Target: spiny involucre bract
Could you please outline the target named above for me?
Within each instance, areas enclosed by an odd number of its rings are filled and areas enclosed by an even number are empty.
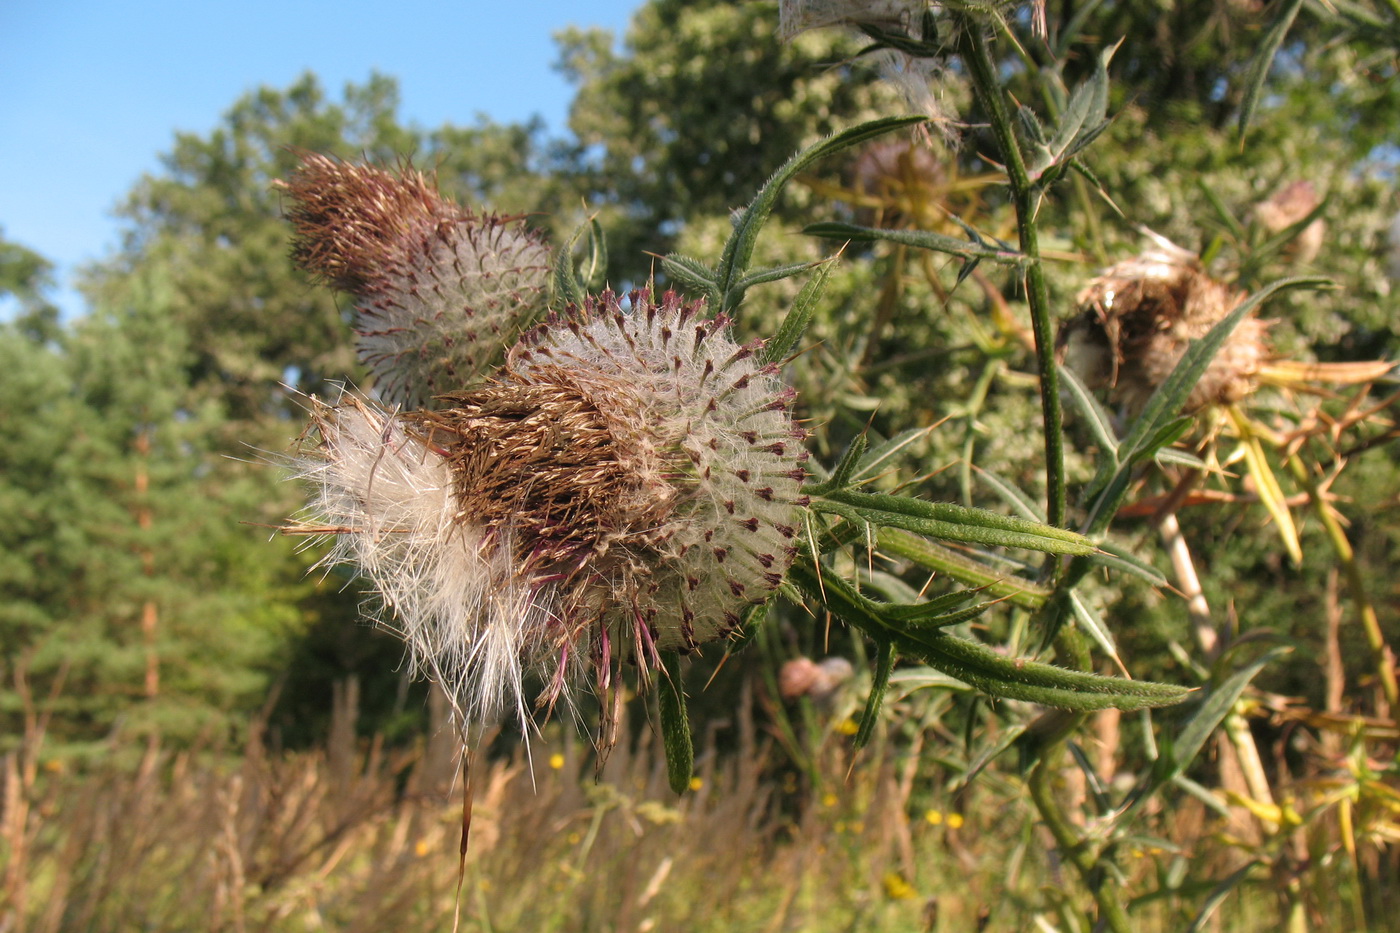
[[[373,375],[378,396],[388,404],[409,408],[427,407],[435,396],[479,382],[501,363],[506,348],[544,313],[550,261],[548,247],[518,220],[477,214],[441,197],[422,173],[406,168],[396,173],[372,166],[350,164],[323,155],[304,153],[301,168],[280,186],[291,196],[289,215],[296,232],[292,258],[299,266],[356,297],[355,322],[358,353]]]
[[[340,535],[332,559],[356,562],[380,593],[389,623],[403,634],[416,664],[446,686],[465,721],[489,720],[512,709],[524,719],[526,674],[543,678],[542,701],[552,703],[584,680],[605,688],[620,663],[636,662],[644,673],[659,666],[661,650],[692,651],[735,630],[745,609],[768,599],[794,558],[806,452],[789,411],[792,393],[757,356],[760,345],[735,345],[724,319],[704,319],[697,304],[633,293],[629,312],[609,293],[550,321],[522,340],[491,384],[446,396],[436,411],[389,413],[354,397],[314,412],[320,446],[303,471],[319,488],[308,524]]]

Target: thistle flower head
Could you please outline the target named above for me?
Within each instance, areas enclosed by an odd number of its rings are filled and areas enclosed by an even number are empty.
[[[357,299],[355,325],[359,355],[374,375],[378,394],[386,402],[410,408],[424,407],[437,395],[477,381],[501,363],[505,348],[543,313],[549,266],[548,248],[520,222],[491,215],[478,215],[441,197],[426,177],[407,167],[396,173],[306,152],[300,169],[280,185],[292,199],[288,214],[296,232],[292,254],[297,265]]]
[[[1139,409],[1172,372],[1191,342],[1204,336],[1245,298],[1245,294],[1206,275],[1197,256],[1157,236],[1152,249],[1100,272],[1076,297],[1080,313],[1062,326],[1057,343],[1058,356],[1092,388],[1111,388],[1118,399],[1132,409]],[[1191,412],[1212,404],[1230,404],[1255,391],[1258,372],[1270,356],[1266,338],[1270,323],[1250,317],[1235,327],[1187,398],[1185,409]]]
[[[732,632],[746,607],[767,599],[792,561],[805,453],[788,409],[792,394],[749,347],[734,344],[724,320],[699,318],[700,306],[634,292],[630,314],[609,293],[545,324],[518,345],[493,383],[447,396],[438,410],[390,414],[356,398],[315,412],[319,451],[303,471],[319,487],[311,521],[340,535],[332,559],[356,562],[378,589],[392,625],[402,632],[416,664],[445,685],[465,720],[490,719],[513,707],[523,719],[526,672],[545,678],[544,700],[552,702],[590,673],[603,686],[621,660],[652,670],[664,648],[688,652]]]

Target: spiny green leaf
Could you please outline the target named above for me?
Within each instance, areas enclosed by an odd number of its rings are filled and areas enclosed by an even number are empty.
[[[770,364],[780,363],[790,354],[813,319],[831,273],[839,260],[839,253],[817,264],[811,277],[803,286],[773,337],[768,340],[761,352],[761,361]]]
[[[813,262],[806,261],[780,266],[764,268],[747,274],[741,280],[738,287],[743,290],[758,285],[793,277],[798,274],[819,265],[822,261]]]
[[[1238,123],[1238,132],[1242,142],[1257,108],[1261,93],[1276,54],[1303,5],[1303,0],[1285,0],[1277,18],[1265,33],[1259,44],[1257,53],[1251,62],[1245,76],[1245,88]]]
[[[713,304],[717,303],[717,288],[712,270],[697,259],[680,254],[673,253],[661,259],[662,268],[665,273],[683,287],[702,294]]]
[[[1128,710],[1169,705],[1179,702],[1189,691],[1177,686],[1112,678],[1063,669],[1035,661],[1005,658],[983,644],[936,631],[910,630],[885,619],[842,578],[828,574],[819,579],[814,567],[801,561],[790,570],[790,577],[807,595],[850,624],[892,640],[901,653],[918,657],[926,663],[993,696],[1028,701],[1066,709],[1085,711],[1112,708]]]
[[[866,436],[863,432],[854,438],[832,471],[829,478],[821,482],[805,486],[802,491],[809,495],[822,495],[832,491],[843,489],[851,484],[851,477],[866,449],[868,441]]]
[[[1117,464],[1119,443],[1111,417],[1107,411],[1096,399],[1073,370],[1062,365],[1059,368],[1062,384],[1069,392],[1069,396],[1085,419],[1102,451],[1102,455]]]
[[[1024,266],[1028,260],[1024,254],[1009,247],[989,246],[984,243],[962,239],[928,231],[875,228],[836,222],[824,222],[809,225],[802,230],[805,234],[827,238],[855,241],[886,241],[958,256],[966,260],[987,259],[1015,267]]]
[[[1054,554],[1090,554],[1096,549],[1089,541],[1075,532],[992,512],[946,503],[934,503],[903,496],[860,492],[847,489],[827,492],[812,502],[813,510],[830,512],[854,521],[865,521],[881,526],[897,527],[938,538],[990,546],[1020,547]]]
[[[1101,651],[1115,660],[1119,658],[1116,645],[1109,630],[1102,620],[1083,599],[1077,591],[1070,590],[1069,598],[1072,613],[1079,627],[1086,631]]]
[[[877,532],[876,543],[881,551],[906,559],[925,569],[944,574],[964,584],[982,589],[989,595],[1004,599],[1015,605],[1032,610],[1039,609],[1049,597],[1050,591],[1037,583],[999,571],[968,556],[906,531],[893,528],[883,528]]]
[[[980,467],[974,467],[981,478],[1005,502],[1024,518],[1029,521],[1040,523],[1044,522],[1044,517],[1037,503],[1016,486],[988,469]]]
[[[578,242],[589,228],[589,222],[577,226],[555,257],[553,276],[555,297],[558,302],[565,305],[583,306],[585,290],[578,277],[572,253]]]
[[[1279,647],[1269,651],[1254,662],[1237,671],[1220,683],[1209,688],[1195,713],[1172,743],[1169,756],[1165,755],[1158,760],[1159,771],[1165,768],[1165,773],[1158,773],[1158,780],[1168,779],[1184,772],[1200,751],[1209,737],[1230,713],[1238,699],[1256,675],[1266,666],[1291,651],[1289,647]]]
[[[859,467],[851,476],[852,485],[875,478],[890,467],[897,455],[915,441],[929,433],[929,428],[917,428],[907,430],[870,448],[861,461]]]
[[[896,659],[896,655],[892,642],[885,640],[877,641],[877,657],[870,691],[853,745],[858,750],[867,744],[877,722]]]
[[[744,291],[740,284],[747,273],[760,231],[771,213],[784,186],[801,171],[825,157],[880,135],[927,121],[924,116],[901,116],[866,122],[829,137],[794,155],[763,186],[745,211],[739,216],[733,232],[727,241],[715,273],[719,295],[717,313],[732,314],[742,300]]]
[[[1154,586],[1168,586],[1168,580],[1157,568],[1138,558],[1124,547],[1114,542],[1101,540],[1098,544],[1100,552],[1085,558],[1090,562],[1132,574],[1145,580]]]

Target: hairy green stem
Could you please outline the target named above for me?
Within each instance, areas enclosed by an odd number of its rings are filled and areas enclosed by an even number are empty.
[[[1028,780],[1028,789],[1041,817],[1064,857],[1073,864],[1092,893],[1099,908],[1100,918],[1108,929],[1117,933],[1132,933],[1133,927],[1118,895],[1117,887],[1098,865],[1098,853],[1092,851],[1063,813],[1050,785],[1052,767],[1062,747],[1061,737],[1033,768]]]
[[[1028,260],[1025,271],[1025,285],[1036,349],[1044,423],[1047,485],[1047,522],[1056,526],[1064,526],[1066,506],[1062,420],[1048,291],[1040,258],[1038,228],[1035,220],[1034,187],[1027,170],[1006,101],[989,48],[984,23],[972,16],[963,16],[959,30],[959,51],[969,71],[977,98],[987,113],[1005,168],[1016,214],[1020,249]]]

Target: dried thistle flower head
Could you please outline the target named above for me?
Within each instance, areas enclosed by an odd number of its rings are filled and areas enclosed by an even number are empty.
[[[1078,314],[1062,326],[1057,343],[1058,356],[1092,388],[1111,388],[1117,398],[1131,409],[1139,409],[1171,373],[1192,341],[1201,338],[1244,299],[1245,294],[1206,276],[1197,256],[1154,234],[1154,248],[1103,271],[1077,296]],[[1249,394],[1257,387],[1257,373],[1270,354],[1265,339],[1270,323],[1251,318],[1242,321],[1228,338],[1186,400],[1186,410],[1193,411],[1211,404],[1230,404]]]
[[[298,266],[357,298],[355,327],[359,354],[374,376],[377,393],[386,402],[408,408],[425,407],[434,396],[476,382],[500,364],[507,346],[543,314],[550,252],[537,236],[517,220],[476,214],[441,197],[427,178],[406,166],[396,174],[374,166],[356,165],[313,153],[303,153],[301,169],[280,185],[292,199],[288,212],[295,231],[292,257]]]
[[[700,307],[668,294],[659,302],[635,292],[629,314],[610,293],[540,327],[519,345],[493,383],[449,396],[440,410],[389,414],[357,398],[313,412],[319,448],[302,471],[319,490],[305,529],[339,535],[330,559],[355,562],[380,591],[390,625],[403,633],[416,666],[444,684],[465,721],[491,719],[512,708],[525,718],[524,675],[530,671],[546,679],[542,700],[550,703],[589,676],[603,688],[623,660],[651,671],[665,648],[688,652],[733,632],[746,608],[767,599],[793,560],[805,452],[789,411],[792,394],[755,356],[756,345],[736,346],[724,320],[699,318]]]

